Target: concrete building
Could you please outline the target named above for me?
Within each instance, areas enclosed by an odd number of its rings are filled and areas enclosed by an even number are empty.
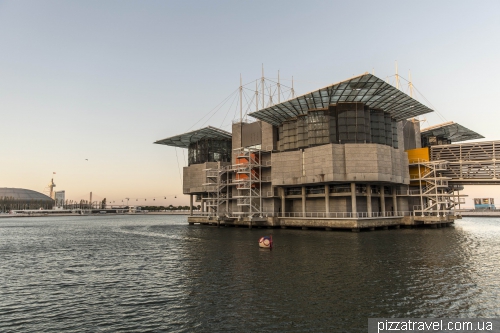
[[[442,164],[431,161],[429,145],[462,139],[449,125],[420,132],[420,123],[414,118],[432,110],[393,86],[373,75],[366,73],[361,75],[250,113],[256,122],[241,121],[233,124],[231,133],[210,126],[161,140],[154,143],[189,149],[189,165],[184,168],[183,194],[190,195],[192,207],[195,200],[202,205],[203,216],[189,216],[189,223],[284,227],[348,228],[355,231],[359,229],[422,224],[447,225],[455,219],[452,209],[460,200],[460,195],[454,193],[462,188],[448,184],[449,177],[440,177]],[[478,134],[454,123],[467,138],[476,138]]]
[[[55,191],[54,194],[54,198],[55,204],[54,209],[62,209],[64,208],[66,199],[65,198],[65,191],[63,190],[61,191]]]

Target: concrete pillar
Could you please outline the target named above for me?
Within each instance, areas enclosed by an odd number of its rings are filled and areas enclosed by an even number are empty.
[[[193,194],[190,194],[190,216],[193,216]]]
[[[305,217],[306,207],[306,187],[304,186],[302,186],[302,212],[304,215]]]
[[[328,213],[329,213],[329,204],[330,206],[329,199],[329,185],[325,185],[325,212]]]
[[[397,197],[397,188],[398,187],[394,186],[392,188],[392,194],[393,206],[393,210],[395,214],[394,214],[396,217],[396,212],[398,212]]]
[[[201,211],[204,212],[205,212],[205,202],[203,198],[201,200]]]
[[[352,208],[353,218],[356,213],[357,213],[356,196],[356,185],[355,183],[351,183],[351,196]]]
[[[372,200],[371,185],[369,184],[367,184],[367,211],[368,217],[372,217]]]
[[[285,188],[281,187],[280,189],[281,193],[281,216],[284,217],[285,215],[286,203],[285,192]]]
[[[380,197],[381,211],[383,217],[385,214],[385,199],[384,186],[381,185],[380,188]]]

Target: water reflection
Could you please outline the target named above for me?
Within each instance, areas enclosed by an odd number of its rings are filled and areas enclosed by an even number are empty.
[[[187,271],[197,270],[198,279],[188,279],[191,290],[218,290],[216,295],[199,292],[190,301],[205,313],[210,313],[210,318],[217,318],[216,322],[208,321],[204,323],[215,330],[220,328],[217,321],[236,329],[243,319],[250,331],[265,327],[300,331],[313,327],[326,329],[365,328],[365,319],[371,317],[490,317],[500,315],[494,300],[499,300],[498,289],[498,268],[486,263],[498,259],[498,245],[493,243],[481,244],[485,240],[461,227],[470,221],[462,221],[459,227],[434,230],[401,230],[360,233],[271,230],[276,247],[270,252],[259,251],[255,240],[268,230],[211,229],[210,250],[201,252],[196,249],[187,249],[187,255],[202,258],[195,267],[187,266]],[[202,226],[192,232],[203,232]],[[189,315],[196,318],[196,311]],[[485,245],[490,251],[483,251]]]
[[[439,229],[393,230],[360,233],[269,229],[244,229],[191,226],[186,225],[185,217],[166,216],[49,218],[35,218],[0,220],[0,327],[15,331],[93,331],[112,332],[120,330],[130,332],[164,331],[175,332],[251,332],[271,329],[290,332],[333,331],[365,332],[369,317],[499,317],[500,286],[498,261],[500,257],[500,221],[495,219],[459,220],[455,227]],[[272,251],[258,249],[258,237],[272,233],[275,246]]]

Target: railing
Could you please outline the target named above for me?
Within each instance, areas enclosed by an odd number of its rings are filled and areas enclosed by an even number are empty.
[[[306,188],[306,194],[325,194],[325,189],[324,187],[322,188]]]
[[[398,190],[397,193],[399,195],[420,195],[420,190]],[[425,187],[423,187],[422,190],[423,193],[426,192],[427,188]]]
[[[210,217],[218,215],[214,212],[196,212],[195,216],[205,216]]]
[[[219,215],[233,218],[251,215],[261,217],[293,218],[322,218],[326,219],[331,218],[331,219],[362,218],[370,219],[371,218],[396,217],[411,216],[435,216],[436,211],[415,211],[413,212],[409,211],[387,212],[383,213],[379,212],[373,212],[371,217],[368,216],[368,212],[360,212],[356,213],[348,212],[332,212],[328,213],[324,212],[309,212],[305,213],[295,212],[287,212],[283,213],[279,212],[263,212],[261,213],[253,211],[255,212],[223,212]],[[461,212],[500,212],[500,209],[492,210],[468,210],[465,209],[461,210],[455,210],[451,211],[445,210],[438,211],[442,215],[460,215]],[[195,215],[200,216],[214,217],[218,216],[217,213],[211,212],[196,212]]]
[[[330,188],[330,193],[350,193],[351,191],[351,189],[346,187],[338,187],[340,188],[332,187],[334,188]]]
[[[249,205],[250,203],[250,202],[249,198],[238,198],[237,201],[237,205]]]
[[[206,177],[218,177],[218,173],[220,173],[216,170],[208,170],[210,171],[206,171]]]
[[[370,214],[367,212],[359,212],[355,213],[351,212],[306,212],[296,212],[274,213],[278,217],[301,218],[368,218],[391,217],[396,217],[411,216],[414,212],[404,211],[399,211],[395,212],[389,211],[391,212],[373,212]],[[265,214],[270,214],[268,213],[262,213]]]

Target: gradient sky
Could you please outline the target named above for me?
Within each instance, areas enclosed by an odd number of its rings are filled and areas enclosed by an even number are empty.
[[[0,1],[0,160],[0,187],[19,187],[43,192],[54,173],[57,190],[65,190],[68,199],[86,199],[92,190],[95,199],[119,202],[126,197],[148,204],[188,204],[188,196],[183,196],[179,168],[185,165],[186,150],[151,144],[157,140],[201,127],[204,121],[194,124],[238,88],[240,72],[245,83],[259,78],[262,63],[268,77],[275,77],[279,69],[283,81],[294,76],[296,92],[300,94],[369,71],[382,78],[394,75],[394,61],[398,60],[400,75],[406,78],[410,69],[414,84],[420,93],[418,99],[440,113],[427,116],[423,127],[453,120],[482,134],[489,140],[500,140],[498,103],[500,44],[500,1],[269,1],[101,1]],[[231,121],[238,116],[237,110],[227,107],[218,112],[205,124],[230,130]],[[493,197],[499,202],[498,186],[466,187],[468,207],[473,197]]]

